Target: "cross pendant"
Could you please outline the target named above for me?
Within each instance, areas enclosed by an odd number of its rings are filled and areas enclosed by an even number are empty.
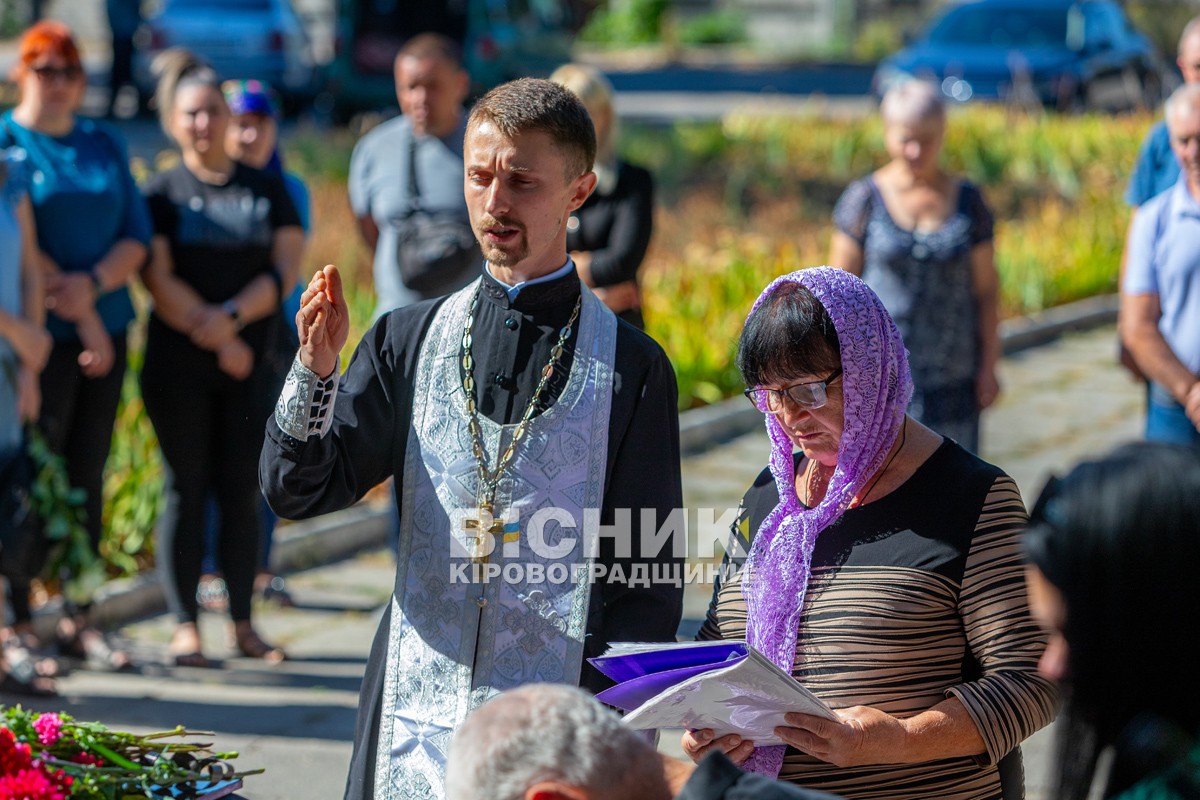
[[[469,547],[471,562],[477,565],[481,565],[487,562],[489,554],[488,541],[488,533],[493,537],[503,536],[505,529],[504,521],[495,519],[493,515],[493,505],[489,502],[481,502],[475,518],[467,518],[462,525],[467,533],[467,539],[471,542]]]

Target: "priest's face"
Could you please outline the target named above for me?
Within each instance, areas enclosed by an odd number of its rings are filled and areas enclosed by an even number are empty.
[[[565,221],[587,198],[596,183],[592,171],[579,176],[569,176],[565,158],[548,133],[532,129],[509,139],[488,120],[480,120],[469,126],[464,140],[465,196],[475,234],[495,276],[509,285],[553,272],[567,262]]]

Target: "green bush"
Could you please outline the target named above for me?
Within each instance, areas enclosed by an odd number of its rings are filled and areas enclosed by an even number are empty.
[[[611,0],[608,4],[594,11],[579,33],[580,40],[587,43],[616,45],[649,44],[661,42],[664,22],[669,5],[668,0]]]
[[[746,41],[745,13],[731,9],[727,9],[702,15],[689,19],[678,26],[677,38],[681,45],[709,45],[734,44]]]

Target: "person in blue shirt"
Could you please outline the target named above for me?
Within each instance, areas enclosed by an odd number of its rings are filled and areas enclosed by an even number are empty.
[[[1125,194],[1125,201],[1135,209],[1175,185],[1180,173],[1179,165],[1171,148],[1166,119],[1156,122],[1143,141],[1139,150],[1138,157]],[[1200,15],[1191,19],[1180,35],[1177,54],[1177,63],[1186,84],[1200,83]]]
[[[46,281],[47,325],[55,344],[41,379],[43,401],[40,425],[51,448],[64,457],[71,485],[85,490],[85,524],[93,547],[98,549],[102,531],[102,484],[126,367],[126,329],[135,315],[127,284],[146,259],[151,233],[150,216],[129,169],[125,142],[116,130],[100,122],[77,116],[87,85],[80,55],[69,28],[48,19],[35,24],[24,33],[13,75],[21,96],[16,108],[0,117],[0,147],[19,146],[26,152],[40,261]],[[112,650],[100,632],[86,621],[86,608],[68,618],[59,632],[69,650],[97,666],[124,667],[129,663],[126,655]],[[29,620],[26,592],[14,587],[14,611],[20,623]]]
[[[1166,119],[1157,122],[1146,135],[1139,149],[1138,157],[1125,194],[1125,199],[1134,211],[1175,184],[1180,174],[1179,164],[1171,147]],[[1191,19],[1184,27],[1178,43],[1177,62],[1185,84],[1200,83],[1200,15]],[[1120,349],[1120,362],[1137,380],[1146,379],[1123,343]],[[1123,281],[1128,253],[1128,243],[1120,266],[1120,276]]]
[[[1147,202],[1135,215],[1128,239],[1126,269],[1122,284],[1119,327],[1124,344],[1150,383],[1145,433],[1147,439],[1200,446],[1200,246],[1200,121],[1200,84],[1184,84],[1167,100],[1165,114],[1173,149],[1182,171],[1174,187]]]
[[[52,341],[44,326],[44,306],[41,276],[34,253],[33,215],[28,196],[23,152],[19,147],[0,151],[0,475],[8,476],[23,445],[23,428],[29,422],[37,419],[40,403],[38,376],[50,353]],[[0,693],[21,695],[50,695],[55,691],[51,677],[58,672],[54,659],[37,659],[26,646],[21,633],[8,624],[8,607],[5,588],[0,584]],[[0,551],[0,574],[9,575],[11,571]],[[10,489],[0,477],[0,498]],[[0,526],[10,524],[10,519],[1,519]],[[0,509],[5,508],[4,501],[0,499]]]

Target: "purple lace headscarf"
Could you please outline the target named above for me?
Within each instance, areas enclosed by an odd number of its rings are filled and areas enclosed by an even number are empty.
[[[907,356],[899,330],[875,293],[858,277],[834,267],[815,267],[779,277],[766,287],[751,310],[751,316],[784,281],[798,283],[808,289],[828,312],[838,336],[843,374],[843,431],[838,447],[837,464],[823,499],[813,509],[805,509],[796,497],[793,444],[776,415],[765,413],[767,430],[772,444],[770,465],[780,500],[756,534],[746,564],[742,585],[748,607],[747,641],[790,675],[794,664],[802,607],[810,576],[812,555],[818,535],[844,513],[852,499],[882,466],[901,429],[912,388]],[[758,747],[745,768],[775,778],[781,769],[785,747]]]

